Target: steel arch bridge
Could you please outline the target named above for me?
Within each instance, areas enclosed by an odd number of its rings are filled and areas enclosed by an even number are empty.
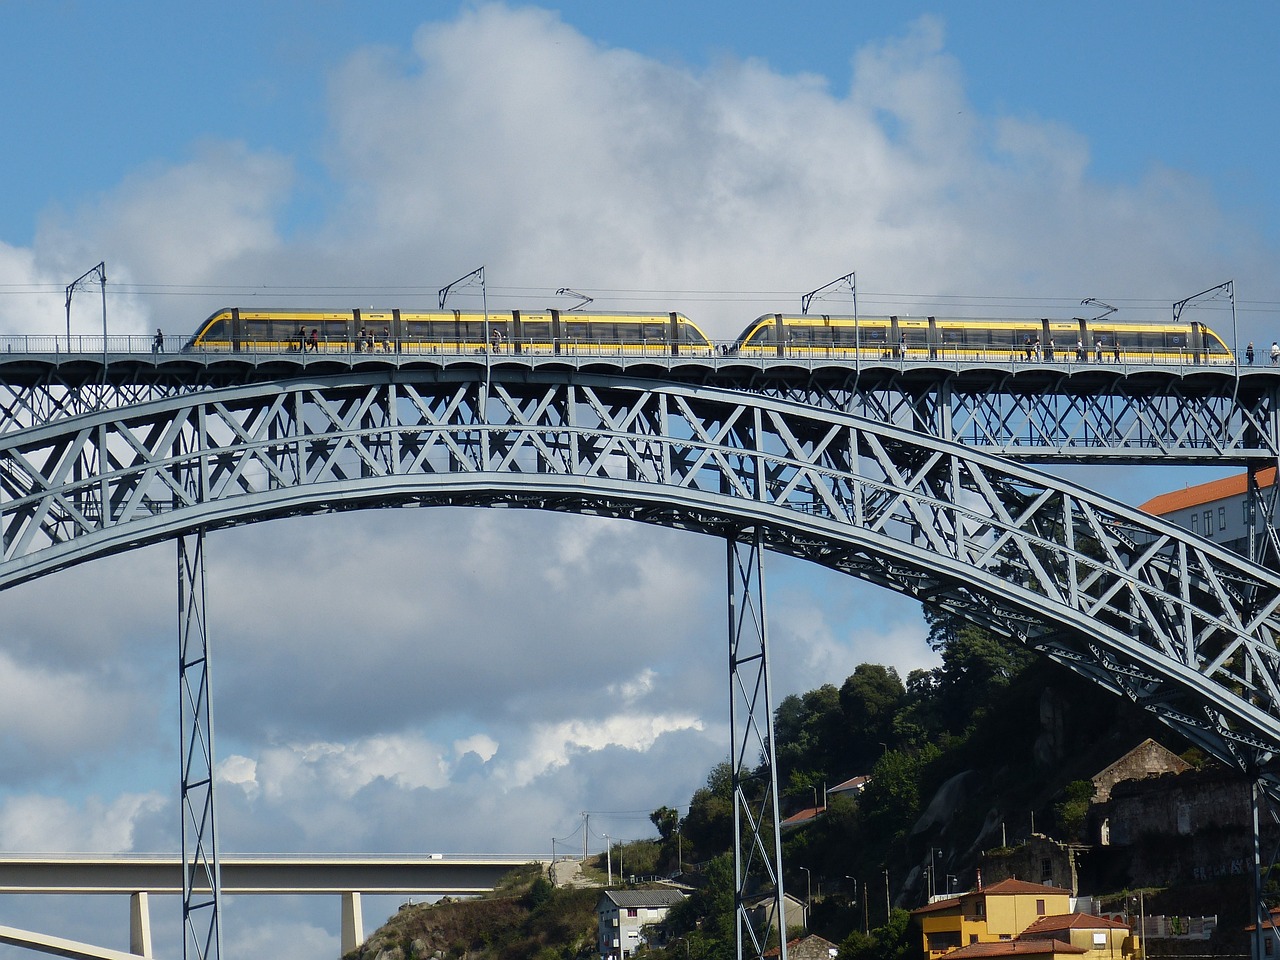
[[[866,415],[865,391],[769,389],[746,391],[669,378],[642,379],[564,368],[480,367],[471,363],[419,368],[355,367],[163,390],[70,389],[39,414],[29,399],[10,406],[11,429],[0,431],[0,589],[98,557],[169,539],[178,540],[184,698],[184,825],[197,839],[185,901],[198,911],[203,889],[216,919],[217,855],[212,834],[212,730],[209,722],[202,552],[204,531],[266,519],[362,508],[444,505],[506,506],[618,517],[721,536],[727,543],[734,767],[753,768],[772,742],[761,554],[766,549],[809,560],[942,607],[1036,650],[1137,703],[1216,756],[1280,793],[1280,577],[1169,524],[1017,462],[1000,430],[966,438]],[[1275,454],[1268,392],[1241,408],[1211,397],[1212,417],[1190,414],[1165,423],[1138,414],[1135,444],[1105,429],[1088,440],[1105,458],[1137,460],[1152,436],[1200,451],[1205,436],[1243,460]],[[754,886],[782,893],[775,782],[752,783],[736,781],[739,907]],[[1047,428],[1030,446],[1041,452],[1068,447]],[[764,942],[739,911],[740,934],[762,952]],[[922,404],[898,384],[901,405],[917,421]],[[219,952],[209,932],[202,953]]]

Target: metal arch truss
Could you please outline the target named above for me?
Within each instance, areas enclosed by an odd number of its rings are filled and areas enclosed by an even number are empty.
[[[122,408],[89,410],[0,435],[0,589],[92,558],[203,530],[269,518],[365,507],[450,504],[524,507],[619,517],[717,535],[738,546],[749,530],[752,550],[768,549],[810,560],[950,610],[1049,656],[1149,710],[1203,748],[1280,792],[1280,652],[1280,581],[1274,573],[1171,525],[1016,462],[1006,449],[1000,458],[927,430],[749,392],[558,371],[492,369],[489,378],[475,369],[369,370],[173,393]],[[1259,401],[1249,452],[1270,449],[1275,433]],[[769,826],[765,806],[744,807],[755,823]],[[764,864],[765,832],[757,826],[753,849]],[[758,739],[763,718],[746,724]],[[751,590],[730,588],[744,604]]]
[[[763,565],[764,540],[758,528],[732,533],[727,539],[730,714],[734,841],[735,902],[735,933],[737,956],[763,957],[769,946],[770,928],[777,923],[780,960],[787,960],[785,909],[776,762],[771,744],[775,743],[764,600]]]
[[[1036,470],[934,437],[857,417],[737,392],[680,385],[559,376],[538,379],[495,372],[489,385],[470,372],[400,382],[379,374],[260,384],[176,396],[120,410],[97,412],[0,437],[0,587],[187,531],[274,517],[365,507],[443,504],[504,505],[618,516],[724,536],[757,524],[767,548],[820,563],[941,606],[1046,653],[1152,710],[1207,748],[1244,769],[1267,767],[1280,744],[1276,638],[1280,582],[1274,574],[1185,531]]]
[[[203,557],[205,532],[199,529],[178,536],[179,675],[181,727],[181,803],[183,956],[211,960],[221,957],[220,866],[217,851],[214,809],[214,755]]]

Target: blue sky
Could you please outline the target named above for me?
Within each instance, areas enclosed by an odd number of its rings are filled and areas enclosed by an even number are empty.
[[[435,289],[485,264],[492,305],[546,307],[562,286],[592,292],[603,309],[682,309],[719,337],[855,269],[863,312],[995,311],[1014,316],[1071,316],[1085,296],[1116,304],[1131,318],[1168,317],[1171,303],[1229,279],[1236,282],[1241,342],[1280,335],[1280,203],[1275,166],[1280,8],[1264,3],[673,4],[226,3],[215,6],[0,0],[6,149],[0,155],[0,333],[62,331],[64,285],[105,260],[113,331],[189,331],[215,308],[243,303],[434,306]],[[581,518],[427,510],[278,522],[220,534],[211,542],[222,849],[241,851],[543,851],[590,810],[597,831],[626,837],[637,809],[682,805],[727,749],[721,544],[694,536]],[[0,850],[174,850],[177,844],[172,550],[167,545],[88,565],[0,595]],[[863,660],[911,669],[932,664],[917,606],[789,560],[769,560],[769,604],[778,696],[842,680]],[[228,915],[230,947],[294,958],[337,955],[337,906],[242,902]],[[1,900],[0,922],[122,946],[124,906],[101,901],[67,907]],[[1181,470],[1090,474],[1090,483],[1132,503],[1185,481]],[[73,324],[95,329],[96,304]],[[156,949],[177,952],[171,927]]]

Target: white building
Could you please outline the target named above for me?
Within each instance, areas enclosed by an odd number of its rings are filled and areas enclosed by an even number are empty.
[[[606,890],[597,904],[599,954],[602,960],[622,960],[634,956],[640,945],[662,946],[656,942],[650,944],[649,938],[653,932],[653,927],[665,917],[669,909],[683,900],[686,896],[678,890],[651,889],[647,890]]]
[[[1248,508],[1247,489],[1247,474],[1241,474],[1158,495],[1140,506],[1141,510],[1165,519],[1243,555],[1247,555]],[[1266,494],[1275,483],[1276,471],[1274,467],[1257,471],[1257,481],[1260,491]],[[1265,510],[1265,495],[1256,507],[1260,511]]]

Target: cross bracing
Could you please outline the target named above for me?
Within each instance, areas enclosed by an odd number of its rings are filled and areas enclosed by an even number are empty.
[[[1276,640],[1280,586],[1274,574],[1171,525],[1002,457],[876,420],[764,396],[687,384],[495,369],[489,381],[460,368],[396,376],[372,370],[185,392],[126,407],[88,412],[0,436],[0,588],[98,556],[194,531],[277,517],[365,507],[448,504],[526,507],[623,517],[734,538],[738,531],[759,529],[764,547],[825,565],[951,610],[1032,647],[1145,706],[1220,758],[1269,778],[1280,738],[1280,687]]]
[[[891,360],[851,367],[814,358],[806,360],[699,356],[663,357],[524,356],[500,354],[488,358],[492,370],[519,376],[605,375],[615,379],[660,380],[734,389],[851,413],[1028,461],[1084,461],[1244,463],[1280,457],[1277,411],[1280,406],[1280,370],[1213,366],[1156,367],[1125,363],[944,364],[918,360]],[[474,355],[373,355],[247,354],[111,355],[104,369],[100,356],[0,353],[0,432],[20,430],[64,418],[207,389],[309,376],[333,376],[354,371],[412,377],[477,370],[484,362]]]

